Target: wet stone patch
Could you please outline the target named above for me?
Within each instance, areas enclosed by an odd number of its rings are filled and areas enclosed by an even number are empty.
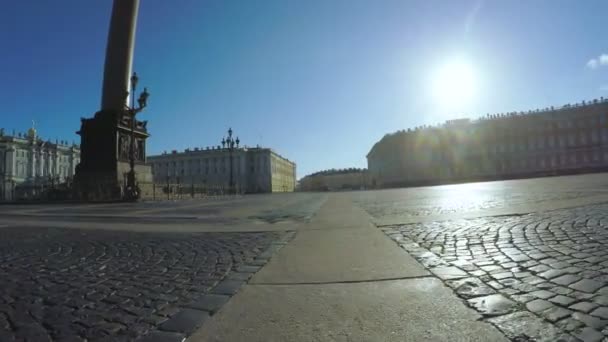
[[[48,228],[5,228],[0,229],[0,341],[83,341],[100,340],[123,341],[181,341],[199,327],[225,303],[279,249],[293,237],[294,232],[218,233],[141,233],[118,231],[83,230]]]
[[[577,208],[514,216],[493,217],[391,226],[381,228],[385,233],[434,274],[445,282],[466,304],[480,313],[486,321],[496,325],[506,336],[515,341],[608,341],[608,205],[593,205]]]

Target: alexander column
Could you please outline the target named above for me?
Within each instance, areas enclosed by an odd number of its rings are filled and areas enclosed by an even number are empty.
[[[81,137],[81,161],[76,170],[74,195],[81,200],[117,200],[133,197],[125,192],[133,190],[128,183],[135,183],[138,189],[137,194],[145,194],[152,185],[151,168],[145,164],[145,143],[149,135],[147,131],[147,121],[137,121],[134,115],[146,106],[148,91],[141,94],[138,100],[139,108],[128,107],[129,96],[133,97],[137,78],[132,72],[132,65],[139,0],[114,0],[106,50],[102,92],[101,109],[90,119],[81,118],[81,129],[77,132]],[[131,181],[127,182],[130,174]]]

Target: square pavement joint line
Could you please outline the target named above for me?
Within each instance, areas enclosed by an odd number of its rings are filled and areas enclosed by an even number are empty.
[[[238,267],[235,271],[231,272],[208,293],[192,303],[186,304],[174,315],[158,327],[158,330],[153,331],[137,340],[141,342],[181,342],[186,341],[186,337],[190,335],[204,324],[210,316],[216,313],[230,300],[231,296],[235,295],[248,280],[266,264],[274,254],[293,239],[296,235],[296,231],[288,231],[279,240],[279,242],[274,242],[265,250],[254,258],[254,260]]]

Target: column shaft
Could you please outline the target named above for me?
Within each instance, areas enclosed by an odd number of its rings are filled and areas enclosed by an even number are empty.
[[[115,0],[113,4],[112,14],[106,50],[101,110],[123,110],[127,100],[125,95],[129,88],[129,81],[131,73],[137,17],[139,5],[139,0]]]

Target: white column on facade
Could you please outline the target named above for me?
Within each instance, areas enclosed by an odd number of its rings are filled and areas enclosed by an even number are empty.
[[[8,179],[12,178],[15,174],[15,170],[16,158],[15,154],[16,150],[15,150],[14,146],[8,145],[6,152],[7,154],[6,160],[8,164],[4,166],[6,167],[7,179]]]
[[[49,150],[48,163],[48,168],[49,176],[54,177],[55,173],[54,171],[55,169],[56,162],[55,160],[56,152],[55,150],[51,150],[50,152]]]
[[[15,175],[16,161],[16,150],[14,146],[9,144],[6,151],[7,155],[5,160],[6,160],[7,165],[5,165],[6,175],[5,180],[4,178],[5,184],[5,198],[8,200],[12,200],[12,192],[13,180]]]
[[[59,177],[60,164],[60,157],[61,155],[58,150],[55,150],[54,155],[54,169],[53,176],[55,177]]]
[[[69,168],[70,166],[69,175],[70,177],[74,176],[75,172],[75,154],[73,150],[72,150],[70,154],[70,161]]]
[[[44,175],[45,159],[47,154],[46,150],[44,150],[41,148],[39,152],[39,158],[40,160],[38,170],[38,175],[41,177],[45,176]]]
[[[36,166],[35,160],[35,156],[36,150],[34,146],[31,146],[29,149],[29,166],[29,173],[30,173],[28,178],[33,178],[35,175],[35,164]]]
[[[52,150],[48,150],[47,153],[47,159],[46,164],[47,176],[52,176],[52,170],[53,164],[52,162],[53,154]]]

